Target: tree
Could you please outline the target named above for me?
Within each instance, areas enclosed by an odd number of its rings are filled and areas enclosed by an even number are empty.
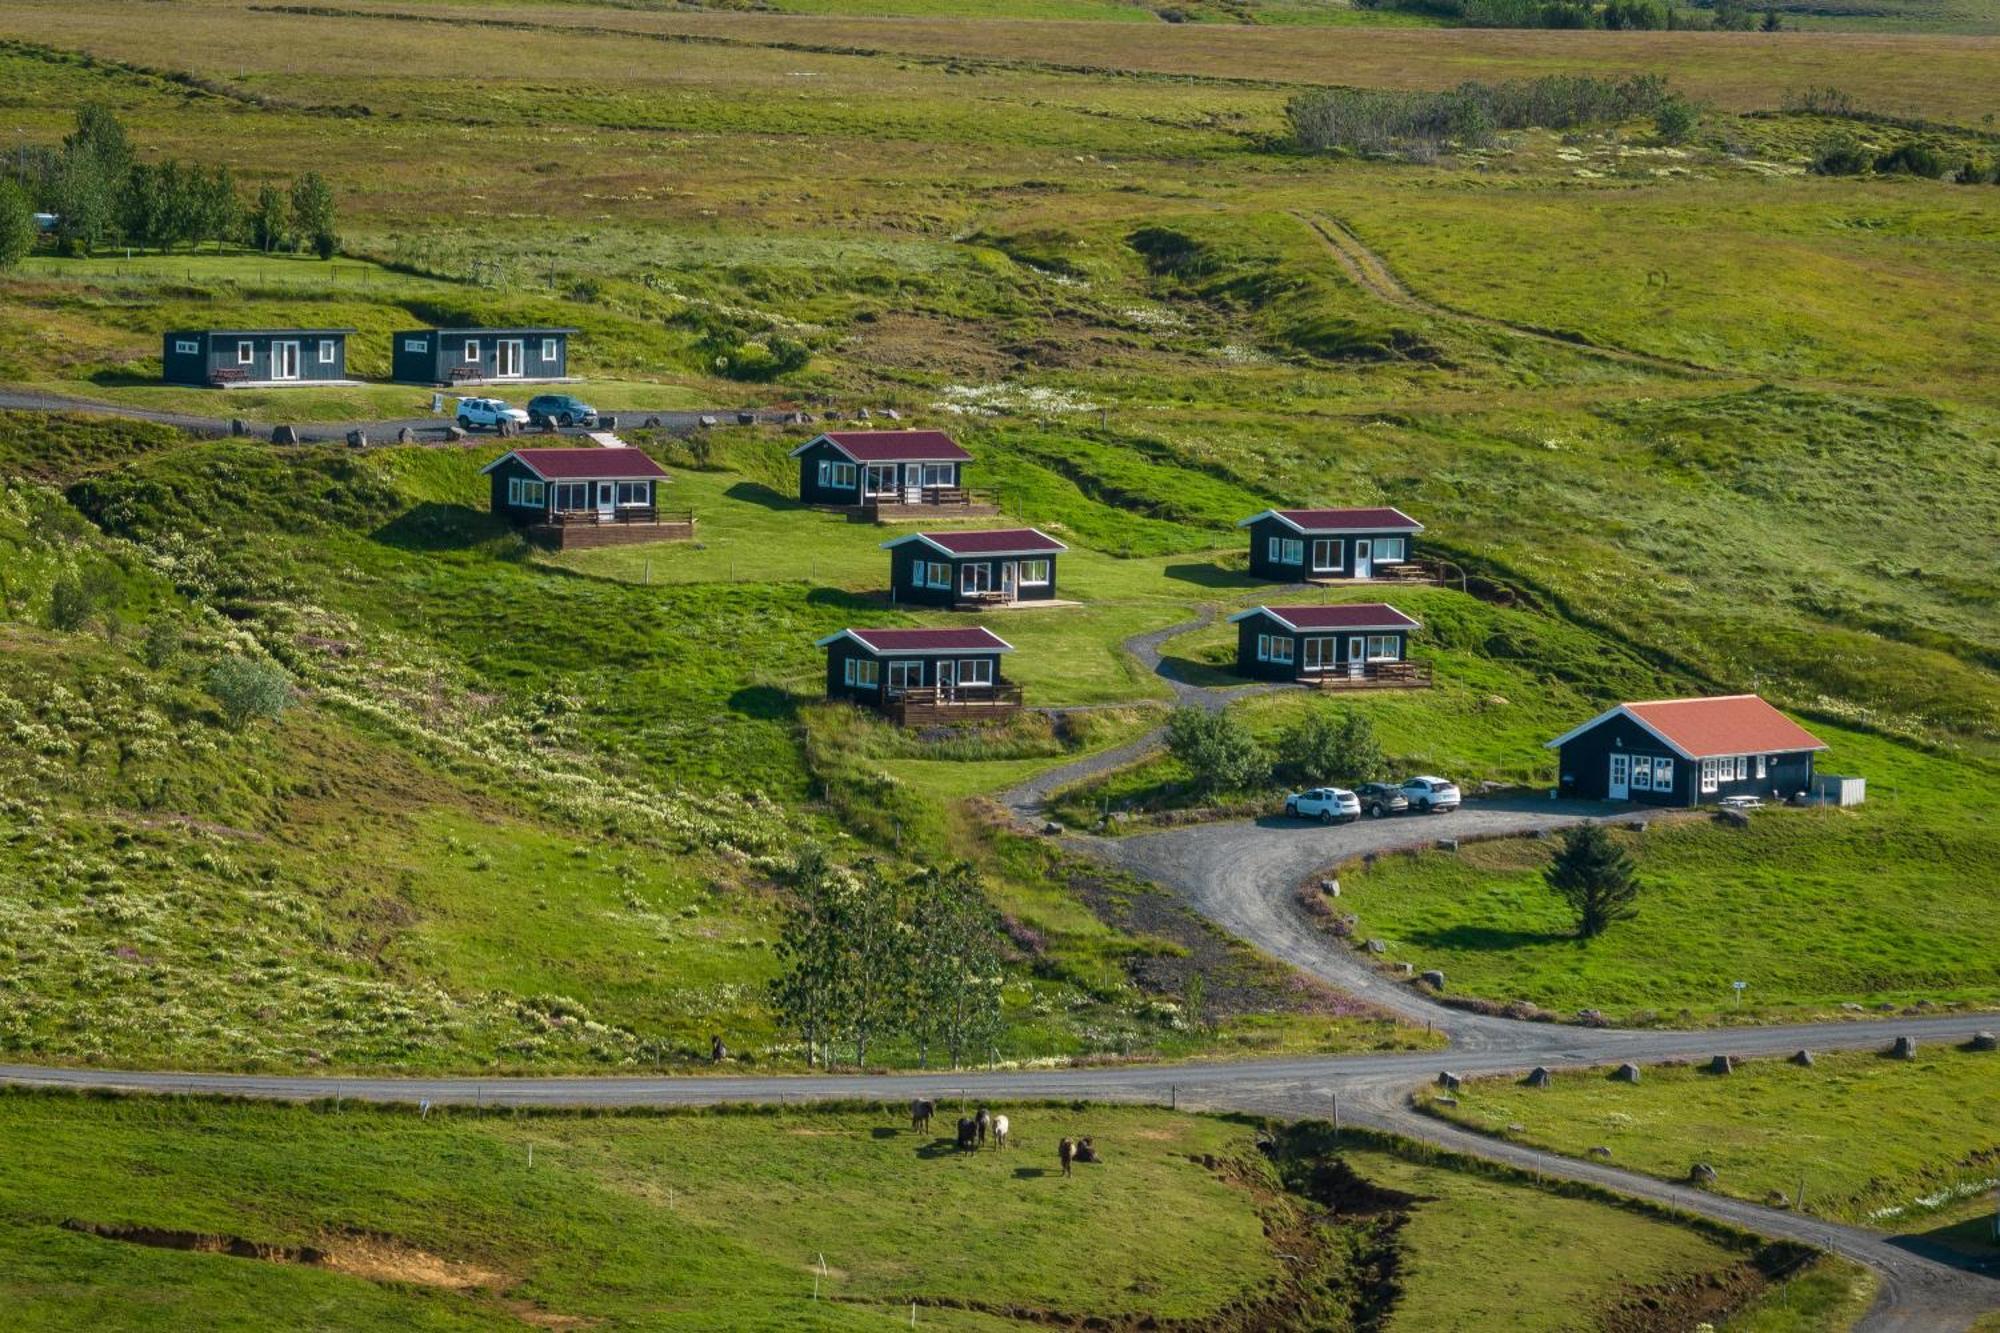
[[[232,171],[225,165],[207,173],[196,172],[194,180],[195,206],[195,226],[193,239],[213,241],[219,253],[224,243],[236,235],[240,227],[242,211]]]
[[[26,192],[10,180],[0,180],[0,271],[14,268],[30,253],[36,237],[36,227],[32,202]]]
[[[947,868],[932,867],[919,874],[911,885],[910,901],[913,936],[907,1028],[918,1049],[919,1064],[927,1067],[931,1045],[942,1046],[956,1069],[967,1055],[991,1046],[999,1033],[1002,973],[994,914],[971,864],[962,862]]]
[[[74,575],[63,575],[51,587],[48,621],[51,628],[65,632],[72,632],[82,628],[97,608],[95,599],[83,580]]]
[[[835,992],[835,1019],[853,1042],[856,1069],[865,1068],[868,1048],[876,1038],[900,1029],[906,1016],[910,954],[902,884],[885,873],[878,860],[863,860],[849,892],[840,899],[838,921],[843,962]]]
[[[335,230],[335,206],[332,192],[326,181],[316,172],[307,172],[292,183],[290,199],[293,228],[321,259],[331,259],[337,247],[337,236]]]
[[[1693,103],[1678,94],[1666,97],[1654,113],[1655,129],[1661,140],[1669,144],[1682,144],[1691,139],[1699,126],[1700,113]]]
[[[118,203],[118,225],[127,243],[140,247],[158,244],[164,223],[164,211],[161,204],[159,174],[151,165],[135,164],[128,170]]]
[[[1760,25],[1761,31],[1769,33],[1782,31],[1783,25],[1779,15],[1775,8],[1766,8]]]
[[[840,979],[839,898],[845,886],[818,846],[808,845],[796,857],[790,877],[794,902],[777,943],[777,954],[785,969],[771,982],[772,1002],[778,1013],[798,1034],[806,1050],[809,1068],[819,1064],[823,1050],[830,1065],[836,990]]]
[[[233,731],[241,731],[257,718],[277,718],[291,702],[291,683],[284,671],[275,665],[238,656],[229,656],[216,663],[209,671],[205,685],[222,709],[226,725]]]
[[[1388,764],[1368,717],[1349,705],[1336,709],[1316,707],[1279,739],[1279,762],[1290,777],[1302,782],[1320,782],[1343,779],[1354,783],[1378,778]]]
[[[1578,935],[1586,940],[1601,934],[1611,923],[1636,916],[1635,902],[1642,886],[1634,875],[1634,862],[1627,852],[1616,844],[1601,824],[1583,824],[1566,830],[1553,860],[1544,873],[1546,884],[1570,906],[1576,918]]]
[[[89,103],[78,109],[73,130],[62,142],[65,154],[88,153],[113,181],[122,179],[134,160],[128,136],[121,122],[110,108],[99,103]]]
[[[120,193],[132,163],[131,148],[124,129],[113,112],[99,104],[87,104],[78,111],[74,129],[65,138],[45,190],[50,208],[58,214],[58,238],[67,251],[89,253],[115,222]]]
[[[139,649],[139,656],[146,666],[156,671],[165,669],[179,657],[182,645],[182,635],[178,624],[167,614],[159,614],[149,621]]]
[[[1266,756],[1246,727],[1229,714],[1182,706],[1171,713],[1166,728],[1168,749],[1190,772],[1190,784],[1197,795],[1209,795],[1219,791],[1244,789],[1256,783],[1268,763]]]
[[[287,218],[284,197],[274,185],[266,184],[259,188],[249,221],[251,241],[256,249],[267,254],[285,247],[287,239]]]

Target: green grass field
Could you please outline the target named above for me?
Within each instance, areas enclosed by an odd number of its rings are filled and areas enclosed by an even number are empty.
[[[1476,1080],[1460,1089],[1455,1106],[1441,1104],[1432,1090],[1418,1095],[1425,1109],[1471,1127],[1576,1157],[1605,1146],[1615,1164],[1665,1178],[1683,1179],[1694,1161],[1708,1162],[1718,1173],[1715,1188],[1734,1197],[1801,1207],[1817,1216],[1900,1234],[1915,1234],[1974,1253],[1992,1254],[1991,1205],[1995,1154],[1996,1083],[1991,1054],[1941,1047],[1920,1048],[1913,1061],[1890,1060],[1877,1052],[1816,1053],[1811,1069],[1777,1059],[1746,1062],[1725,1078],[1693,1066],[1646,1067],[1636,1086],[1609,1080],[1604,1070],[1563,1071],[1549,1089],[1531,1089],[1511,1080]]]

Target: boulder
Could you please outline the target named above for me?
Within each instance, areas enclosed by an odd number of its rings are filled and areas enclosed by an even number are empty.
[[[1624,827],[1631,832],[1642,833],[1646,831],[1648,825],[1648,821],[1641,819],[1627,820]]]
[[[1844,1002],[1839,1006],[1844,1012],[1855,1013],[1861,1013],[1865,1012],[1865,1007],[1859,1003],[1853,1002]]]
[[[596,429],[607,432],[615,431],[618,427],[620,418],[612,414],[599,414],[596,423]]]
[[[1600,1009],[1587,1008],[1578,1011],[1576,1016],[1578,1023],[1585,1026],[1598,1027],[1608,1026],[1608,1020]]]
[[[890,407],[889,409],[884,409],[882,415],[886,418],[893,421],[899,421],[901,418],[899,411]]]
[[[1363,946],[1364,950],[1372,954],[1380,955],[1386,953],[1387,946],[1385,941],[1377,938],[1366,940]]]
[[[415,442],[415,434],[409,427],[400,427],[397,433],[397,442],[400,444],[409,444]]]
[[[1800,1049],[1790,1057],[1790,1062],[1801,1067],[1810,1068],[1814,1066],[1814,1057],[1808,1049]]]
[[[755,424],[756,418],[754,412],[745,411],[741,411],[736,414],[737,424],[741,426],[750,426]]]
[[[865,421],[871,420],[871,411],[866,406],[858,409],[856,415],[858,420]]]
[[[1526,1133],[1526,1126],[1522,1123],[1511,1123],[1506,1126],[1506,1132],[1513,1134]]]
[[[273,444],[284,445],[295,445],[299,443],[299,437],[295,427],[288,425],[281,425],[274,428],[271,439]]]
[[[1041,831],[1047,836],[1060,836],[1063,831],[1063,826],[1052,820],[1044,823]]]
[[[662,419],[654,414],[645,418],[641,424],[643,428],[656,430],[661,428],[663,424]],[[714,418],[701,418],[700,424],[714,424]]]
[[[1400,975],[1409,976],[1414,974],[1414,964],[1405,961],[1396,963],[1392,965],[1395,971]]]
[[[1536,1066],[1527,1076],[1525,1081],[1527,1086],[1535,1088],[1546,1088],[1552,1085],[1552,1074],[1546,1067]]]
[[[516,436],[519,432],[517,424],[510,418],[502,416],[495,422],[495,434],[500,437],[507,438]]]
[[[1739,809],[1730,808],[1717,811],[1717,821],[1736,828],[1747,828],[1750,824],[1750,817],[1747,812]]]
[[[1456,853],[1459,849],[1459,838],[1438,838],[1435,845],[1439,850],[1452,853]]]
[[[467,439],[467,432],[456,425],[449,425],[444,428],[445,439],[452,442],[459,442]]]
[[[1425,984],[1438,991],[1443,992],[1446,987],[1446,978],[1443,971],[1435,969],[1423,971],[1419,979]]]
[[[1715,1183],[1717,1179],[1717,1173],[1711,1165],[1703,1162],[1695,1162],[1691,1168],[1688,1176],[1690,1183],[1698,1185],[1709,1185]]]
[[[1438,1086],[1449,1091],[1456,1091],[1462,1086],[1462,1080],[1460,1076],[1450,1071],[1441,1071],[1438,1075],[1436,1081]]]
[[[558,427],[557,423],[553,417],[544,417],[539,424],[539,428],[543,434],[553,434],[557,432]]]
[[[1717,1055],[1712,1058],[1707,1067],[1707,1072],[1719,1075],[1726,1075],[1733,1073],[1734,1065],[1732,1058],[1727,1055]]]
[[[1905,1035],[1896,1037],[1889,1053],[1892,1058],[1904,1060],[1914,1059],[1917,1049],[1917,1043],[1913,1037]]]
[[[242,418],[232,419],[230,426],[230,435],[237,437],[247,437],[250,433],[246,423]]]
[[[1325,879],[1320,882],[1320,889],[1323,894],[1333,897],[1339,897],[1341,893],[1340,882],[1336,879]]]
[[[2000,1039],[1995,1033],[1988,1031],[1982,1031],[1975,1034],[1969,1044],[1972,1051],[1988,1052],[2000,1050]]]
[[[356,429],[348,432],[346,436],[347,445],[352,448],[364,448],[368,446],[369,442],[367,434],[363,431]]]
[[[1609,1159],[1612,1155],[1611,1150],[1605,1146],[1600,1145],[1593,1146],[1587,1150],[1589,1156]]]
[[[1627,1062],[1620,1065],[1612,1075],[1613,1080],[1637,1085],[1641,1079],[1641,1072],[1639,1067],[1635,1064]]]
[[[718,418],[712,415],[703,415],[698,418],[698,425],[703,428],[712,428],[718,426],[719,422]]]
[[[1533,840],[1544,841],[1549,840],[1552,836],[1552,830],[1545,827],[1537,827],[1531,831],[1530,836]]]

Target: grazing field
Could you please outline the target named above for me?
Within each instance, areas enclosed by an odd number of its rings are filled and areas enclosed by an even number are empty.
[[[478,1328],[594,1322],[643,1328],[875,1328],[906,1322],[914,1302],[920,1327],[980,1330],[1014,1326],[1023,1310],[1050,1321],[1154,1319],[1168,1326],[1256,1329],[1343,1327],[1358,1315],[1405,1329],[1554,1328],[1646,1301],[1710,1315],[1759,1300],[1765,1254],[1735,1236],[1493,1175],[1410,1161],[1378,1148],[1295,1158],[1287,1137],[1277,1164],[1257,1150],[1252,1124],[1134,1107],[1007,1105],[1015,1145],[1005,1153],[956,1154],[946,1128],[918,1135],[898,1108],[741,1113],[508,1114],[321,1105],[305,1108],[183,1100],[82,1099],[19,1093],[0,1095],[0,1142],[16,1165],[0,1188],[0,1291],[17,1317],[45,1328],[263,1326]],[[1055,1138],[1089,1133],[1105,1160],[1058,1174]],[[1519,1265],[1467,1265],[1464,1258],[1528,1234],[1537,1244]],[[226,1253],[234,1240],[266,1257]]]
[[[1431,1089],[1419,1094],[1419,1103],[1432,1113],[1486,1132],[1573,1156],[1608,1147],[1612,1163],[1669,1179],[1684,1179],[1695,1161],[1714,1167],[1717,1191],[1755,1201],[1776,1201],[1845,1223],[1913,1235],[1982,1255],[1993,1254],[1990,1217],[2000,1140],[1994,1133],[2000,1094],[1992,1053],[1923,1046],[1912,1060],[1892,1060],[1877,1052],[1817,1053],[1810,1069],[1777,1059],[1742,1062],[1731,1075],[1717,1076],[1698,1066],[1646,1067],[1637,1085],[1609,1080],[1605,1069],[1560,1072],[1549,1089],[1532,1089],[1510,1080],[1475,1080],[1458,1089],[1455,1105],[1442,1103]]]

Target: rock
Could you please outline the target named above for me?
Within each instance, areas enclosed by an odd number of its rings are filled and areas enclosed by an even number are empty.
[[[1552,1074],[1546,1067],[1536,1066],[1527,1076],[1525,1081],[1528,1086],[1536,1088],[1546,1088],[1552,1085]]]
[[[1635,1064],[1627,1062],[1620,1065],[1614,1072],[1612,1076],[1613,1080],[1637,1085],[1641,1079],[1641,1072],[1639,1067]]]
[[[415,434],[409,427],[400,427],[397,433],[397,442],[400,444],[409,444],[415,442]]]
[[[1542,841],[1549,840],[1552,836],[1552,831],[1545,827],[1539,827],[1531,830],[1530,837],[1535,840]]]
[[[516,436],[519,432],[517,424],[510,418],[502,416],[495,423],[494,429],[497,437],[508,438]]]
[[[359,429],[349,431],[346,436],[347,445],[352,448],[366,448],[369,442],[367,434]]]
[[[1996,1037],[1995,1033],[1988,1031],[1982,1031],[1975,1034],[1969,1044],[1971,1049],[1975,1051],[1988,1052],[2000,1050],[2000,1037]]]
[[[1746,811],[1732,808],[1717,811],[1717,820],[1732,827],[1741,828],[1747,828],[1750,824],[1750,816]]]
[[[895,409],[890,408],[883,411],[883,416],[890,420],[895,421],[901,420],[900,412]]]
[[[619,418],[612,414],[600,414],[597,419],[596,425],[599,430],[608,432],[617,430],[619,423]]]
[[[1717,1174],[1713,1167],[1706,1163],[1697,1162],[1692,1165],[1689,1174],[1689,1182],[1698,1185],[1707,1185],[1715,1183],[1717,1179]]]
[[[1368,852],[1363,855],[1362,860],[1365,867],[1373,867],[1376,863],[1378,859],[1378,853],[1372,852]]]
[[[1404,976],[1409,976],[1414,974],[1414,964],[1407,962],[1399,962],[1392,965],[1397,973]]]
[[[555,420],[550,417],[545,417],[541,422],[539,428],[543,434],[554,434],[558,431],[558,426]]]
[[[1865,1012],[1864,1006],[1855,1002],[1844,1002],[1839,1006],[1844,1012],[1857,1013],[1861,1013]]]
[[[713,428],[719,424],[718,418],[712,415],[703,415],[698,418],[698,425],[703,428]],[[649,422],[649,426],[654,425],[658,419],[653,417]]]
[[[1456,1098],[1448,1096],[1441,1096],[1436,1098],[1434,1104],[1439,1106],[1456,1107],[1459,1103]]]
[[[1790,1057],[1790,1062],[1801,1067],[1810,1068],[1814,1066],[1814,1058],[1811,1052],[1805,1049],[1800,1049]]]
[[[1905,1060],[1914,1059],[1917,1049],[1917,1043],[1913,1037],[1905,1035],[1896,1037],[1889,1053],[1892,1058]]]
[[[856,414],[858,420],[865,421],[871,420],[871,411],[866,407],[859,408]]]
[[[1378,955],[1386,953],[1386,942],[1377,938],[1365,941],[1363,948],[1369,953]]]
[[[445,439],[452,442],[459,442],[467,439],[467,433],[461,428],[455,425],[445,426]]]
[[[1894,1003],[1885,1001],[1874,1006],[1877,1012],[1890,1013],[1895,1011],[1897,1007]]]
[[[1339,897],[1341,892],[1340,882],[1336,879],[1325,879],[1320,882],[1320,889],[1323,894],[1333,897]]]
[[[1517,1134],[1526,1132],[1526,1125],[1519,1123],[1511,1123],[1506,1126],[1507,1132]]]
[[[1433,969],[1422,972],[1419,979],[1425,984],[1440,992],[1444,991],[1446,987],[1446,981],[1445,974],[1440,970]]]
[[[1449,1091],[1456,1091],[1462,1086],[1462,1080],[1460,1076],[1450,1071],[1441,1071],[1436,1078],[1437,1085]]]
[[[1459,849],[1459,840],[1455,838],[1441,838],[1436,840],[1436,845],[1439,850],[1452,853],[1456,853]]]
[[[1586,1026],[1599,1027],[1608,1026],[1608,1021],[1601,1010],[1593,1009],[1582,1009],[1577,1012],[1576,1018],[1579,1023]]]
[[[1044,823],[1041,830],[1045,835],[1052,836],[1059,836],[1063,831],[1063,827],[1058,822],[1051,820]]]
[[[1627,820],[1624,826],[1628,831],[1639,833],[1645,832],[1648,826],[1648,821],[1641,819]]]
[[[1707,1067],[1707,1073],[1722,1075],[1732,1074],[1734,1067],[1733,1059],[1726,1055],[1717,1055],[1712,1058]]]
[[[1773,1190],[1768,1192],[1764,1200],[1765,1206],[1781,1209],[1786,1209],[1790,1207],[1789,1197],[1781,1190]]]
[[[1504,695],[1494,694],[1485,697],[1484,706],[1489,709],[1509,707],[1510,702]]]
[[[280,445],[295,445],[299,443],[299,439],[296,429],[289,425],[281,425],[274,428],[272,435],[272,443]]]
[[[750,426],[755,424],[756,418],[754,412],[743,411],[736,413],[736,420],[738,425],[743,426]]]
[[[232,419],[230,426],[230,435],[237,437],[244,437],[249,435],[247,424],[242,418]]]

